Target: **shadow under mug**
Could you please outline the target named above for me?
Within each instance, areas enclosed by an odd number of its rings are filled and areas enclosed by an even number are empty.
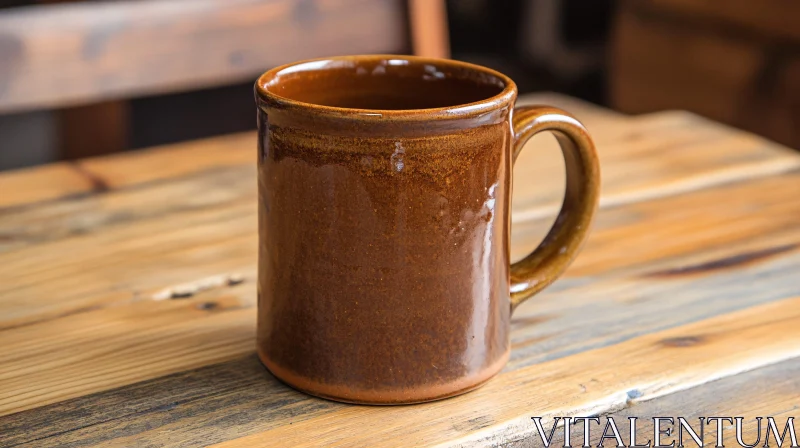
[[[272,69],[259,78],[255,87],[258,108],[259,258],[257,351],[262,362],[279,380],[313,395],[351,403],[394,404],[424,402],[457,395],[479,387],[502,369],[509,356],[510,316],[516,306],[554,281],[574,258],[586,236],[599,198],[599,170],[594,146],[585,128],[568,113],[550,107],[526,106],[513,109],[518,90],[512,80],[499,72],[463,62],[407,56],[372,55],[339,57],[301,62]],[[509,244],[512,164],[526,141],[541,130],[554,133],[563,152],[567,174],[566,191],[562,209],[542,244],[524,259],[511,265]]]

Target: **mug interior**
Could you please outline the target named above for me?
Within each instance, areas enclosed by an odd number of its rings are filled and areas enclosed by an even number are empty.
[[[282,67],[268,72],[259,82],[261,88],[273,95],[297,102],[328,107],[367,110],[411,110],[445,108],[484,101],[499,95],[509,86],[507,80],[489,69],[453,61],[397,56],[386,57],[374,56],[370,57],[346,57],[309,61]]]

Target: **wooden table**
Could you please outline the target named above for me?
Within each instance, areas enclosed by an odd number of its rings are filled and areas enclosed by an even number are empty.
[[[581,116],[597,140],[604,177],[602,203],[590,241],[564,278],[516,311],[513,321],[511,360],[503,373],[479,390],[456,398],[417,406],[375,407],[345,405],[310,397],[281,385],[261,367],[254,356],[256,248],[255,136],[250,133],[0,174],[0,446],[48,446],[110,444],[121,446],[193,446],[219,443],[225,446],[332,446],[536,444],[532,417],[608,415],[619,416],[775,416],[782,425],[787,416],[800,416],[800,155],[765,140],[683,112],[625,116],[552,94],[523,99],[560,105]],[[523,151],[515,169],[513,253],[520,257],[538,242],[553,219],[563,183],[563,166],[551,137],[536,137],[537,151]],[[190,298],[163,299],[174,290],[195,292]]]

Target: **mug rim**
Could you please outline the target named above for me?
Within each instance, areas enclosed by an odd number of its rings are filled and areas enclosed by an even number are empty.
[[[374,121],[391,121],[398,122],[432,120],[460,120],[477,117],[506,108],[513,103],[517,93],[517,87],[511,78],[498,71],[476,64],[449,59],[408,55],[377,54],[373,55],[353,55],[326,57],[296,61],[273,68],[260,75],[255,84],[255,89],[259,107],[271,107],[284,111],[310,112],[332,118]],[[416,65],[431,64],[475,72],[497,78],[503,83],[503,89],[493,96],[477,101],[441,107],[418,109],[367,109],[330,106],[301,101],[282,96],[268,90],[267,85],[278,77],[281,71],[311,63],[344,61],[369,62],[389,61],[391,60],[404,60]]]

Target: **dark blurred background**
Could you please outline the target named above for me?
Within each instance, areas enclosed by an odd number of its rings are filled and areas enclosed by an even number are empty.
[[[252,83],[257,75],[270,67],[298,59],[339,54],[376,53],[412,53],[461,59],[496,68],[514,78],[522,92],[557,91],[630,114],[682,108],[762,135],[795,148],[800,148],[800,2],[793,0],[457,0],[135,0],[108,1],[0,0],[0,170],[105,154],[235,132],[255,129]]]

